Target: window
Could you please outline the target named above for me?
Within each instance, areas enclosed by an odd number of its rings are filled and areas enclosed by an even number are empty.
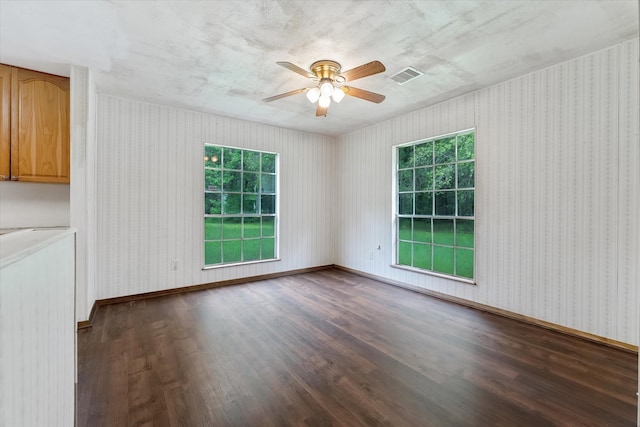
[[[409,267],[472,280],[474,276],[474,206],[475,178],[474,131],[465,131],[458,133],[404,145],[396,148],[396,240],[396,265]]]
[[[277,154],[205,144],[204,149],[204,260],[205,266],[212,266],[275,259],[277,255]]]

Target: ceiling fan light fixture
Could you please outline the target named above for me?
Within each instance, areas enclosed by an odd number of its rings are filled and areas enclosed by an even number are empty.
[[[380,61],[372,61],[341,73],[341,65],[335,61],[327,60],[320,60],[311,64],[308,71],[294,64],[287,62],[276,62],[281,66],[315,82],[315,87],[305,87],[263,99],[264,102],[269,102],[294,95],[304,93],[312,104],[317,102],[316,116],[326,116],[328,108],[333,97],[333,102],[340,103],[346,94],[347,95],[376,103],[380,103],[386,98],[382,95],[343,84],[362,78],[383,72],[387,69]]]
[[[330,95],[324,94],[323,94],[319,97],[318,104],[319,106],[323,108],[325,108],[329,107],[330,103]]]
[[[332,93],[332,97],[333,99],[336,103],[340,103],[344,97],[345,95],[344,91],[340,88],[336,87],[335,86]]]
[[[317,102],[320,96],[320,90],[317,86],[313,88],[309,89],[306,94],[307,97],[310,102],[313,103]]]

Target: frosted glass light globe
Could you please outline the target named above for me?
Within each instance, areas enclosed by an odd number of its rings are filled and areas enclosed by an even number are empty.
[[[320,91],[322,95],[332,96],[331,95],[334,89],[331,83],[331,82],[325,81],[320,86]]]
[[[320,89],[316,87],[314,87],[307,91],[306,95],[308,99],[311,103],[315,103],[318,99],[320,96]]]
[[[318,105],[323,108],[327,108],[330,104],[330,96],[325,94],[322,94],[319,98]]]

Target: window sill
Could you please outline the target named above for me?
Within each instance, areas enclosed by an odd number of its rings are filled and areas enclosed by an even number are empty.
[[[473,279],[468,279],[456,276],[430,271],[402,265],[391,264],[390,267],[398,269],[431,276],[447,279],[467,284],[472,285],[477,285]]]
[[[230,267],[234,267],[251,265],[256,264],[281,261],[281,258],[275,258],[273,259],[260,260],[252,261],[240,262],[224,264],[204,266],[201,270],[207,270],[223,268]]]

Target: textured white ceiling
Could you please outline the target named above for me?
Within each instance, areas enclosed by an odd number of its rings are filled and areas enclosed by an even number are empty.
[[[0,1],[0,62],[68,76],[70,63],[91,68],[99,91],[139,99],[294,129],[335,136],[504,80],[638,36],[638,0],[406,1],[292,1],[288,0],[200,1]],[[275,64],[285,60],[305,68],[320,58],[341,62],[344,71],[375,59],[384,63],[388,71],[353,82],[353,86],[387,95],[385,101],[379,105],[348,96],[341,104],[332,104],[327,117],[315,117],[315,108],[302,94],[265,104],[261,99],[290,90],[311,86],[310,81]],[[409,65],[425,74],[402,87],[389,78]]]

